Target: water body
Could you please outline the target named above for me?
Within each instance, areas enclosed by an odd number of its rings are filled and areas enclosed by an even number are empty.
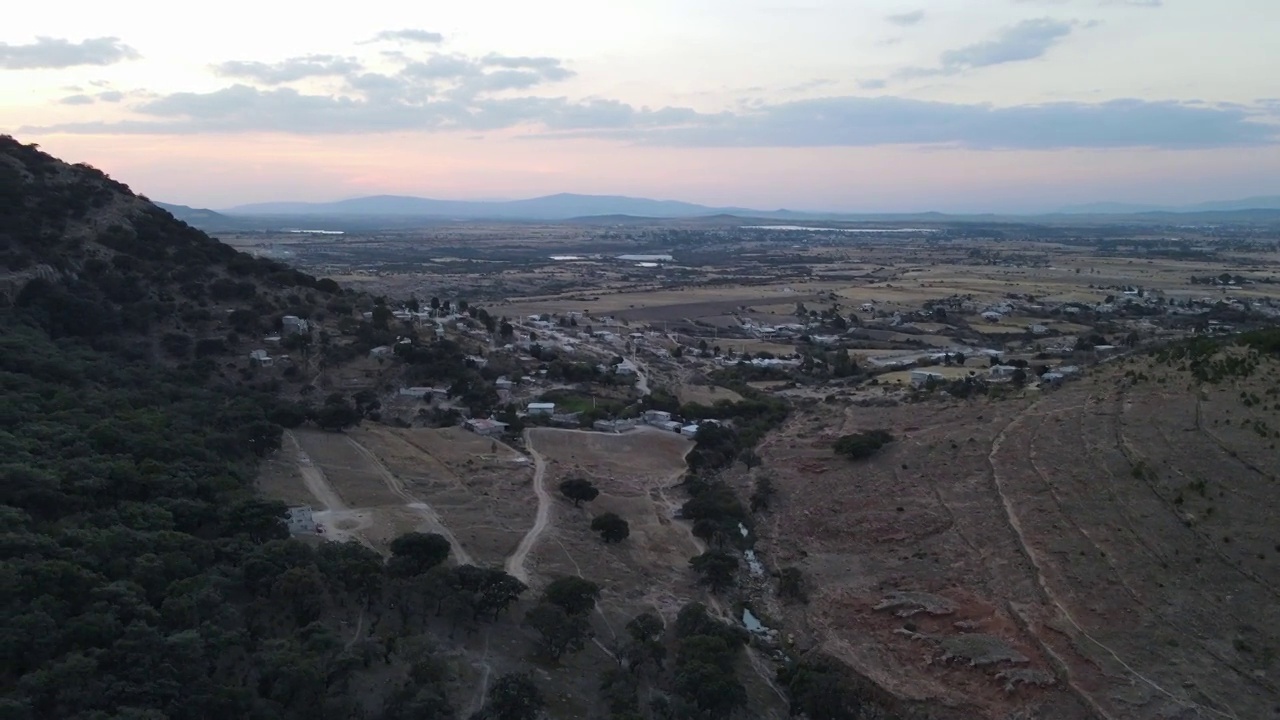
[[[785,225],[758,225],[756,226],[742,226],[742,229],[781,231],[837,232],[871,234],[894,233],[929,233],[938,232],[938,229],[912,228],[840,228]]]
[[[289,233],[298,234],[336,235],[342,235],[346,233],[344,231],[309,229],[293,229],[288,231]]]
[[[549,258],[554,261],[576,261],[585,260],[586,258],[582,256],[570,255],[553,255]]]
[[[760,621],[748,608],[743,608],[742,621],[745,628],[750,632],[756,634],[765,634],[768,630]]]
[[[647,262],[670,262],[674,260],[673,255],[666,254],[664,255],[623,255],[617,256],[617,259],[626,261]]]
[[[640,262],[635,264],[637,267],[648,268],[656,268],[660,267],[660,263],[652,262]]]

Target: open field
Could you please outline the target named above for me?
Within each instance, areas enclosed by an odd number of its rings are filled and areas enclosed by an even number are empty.
[[[687,383],[680,385],[677,394],[680,403],[695,403],[710,406],[720,401],[726,401],[737,402],[742,400],[742,396],[736,392],[722,387]]]
[[[409,531],[440,532],[453,542],[457,561],[491,563],[503,559],[532,520],[526,498],[531,467],[527,459],[506,446],[455,428],[439,430],[402,430],[373,425],[343,433],[296,430],[286,435],[284,448],[266,465],[258,483],[266,493],[290,504],[311,504],[316,510],[315,519],[333,539],[355,539],[383,552],[394,537]]]
[[[1238,395],[1278,386],[1280,362],[1244,383],[1198,392],[1185,373],[1141,359],[1131,366],[1151,378],[1135,387],[1117,363],[1093,377],[1045,394],[995,403],[978,400],[929,407],[848,408],[838,425],[804,412],[761,450],[782,487],[780,508],[762,527],[764,557],[776,565],[799,564],[815,588],[811,605],[770,608],[795,633],[902,697],[952,704],[988,718],[1019,710],[1044,718],[1268,717],[1280,696],[1275,678],[1280,647],[1280,560],[1271,513],[1280,505],[1276,453],[1257,441],[1256,421],[1276,427],[1280,414],[1269,405],[1244,408]],[[869,463],[853,464],[832,455],[829,443],[840,434],[876,427],[889,428],[899,439]],[[1227,416],[1238,435],[1225,435]]]

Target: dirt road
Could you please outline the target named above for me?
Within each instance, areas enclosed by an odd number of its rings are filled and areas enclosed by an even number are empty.
[[[423,517],[430,532],[435,532],[447,539],[452,547],[451,552],[459,565],[474,565],[475,561],[432,508],[408,491],[401,480],[384,465],[376,455],[350,436],[346,434],[345,439],[369,464],[383,480],[389,490],[405,501],[406,506],[414,510]]]
[[[530,430],[526,430],[524,436],[527,447],[535,462],[535,472],[533,480],[533,487],[538,503],[535,523],[526,534],[505,564],[505,571],[528,585],[528,575],[524,567],[527,557],[533,546],[549,523],[551,498],[543,483],[547,465],[545,460],[534,447]]]
[[[294,434],[288,430],[284,430],[284,436],[295,459],[305,485],[315,498],[323,505],[325,510],[334,511],[344,511],[348,509],[330,485],[324,475],[322,470],[316,467],[308,455],[303,451]]]

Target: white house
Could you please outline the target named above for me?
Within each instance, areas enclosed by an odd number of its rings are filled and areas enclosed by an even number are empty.
[[[670,421],[654,422],[649,423],[653,426],[668,432],[679,433],[681,430],[681,424],[677,421]]]
[[[614,366],[615,372],[620,375],[634,375],[637,371],[637,367],[629,359],[623,359],[623,361]]]
[[[689,424],[680,428],[680,434],[685,437],[690,438],[695,438],[699,429],[699,425],[695,424]]]
[[[988,311],[981,313],[981,317],[988,322],[998,323],[1002,317],[1002,314],[994,311]]]
[[[291,315],[287,315],[282,318],[282,328],[286,334],[300,334],[307,333],[309,329],[309,325],[307,321],[296,316]]]
[[[307,505],[290,507],[287,512],[286,522],[289,532],[295,534],[316,532],[316,526],[313,516],[313,511],[311,507]]]
[[[930,382],[939,383],[945,381],[945,377],[942,373],[924,370],[912,370],[909,377],[912,387],[926,387]]]
[[[555,412],[555,403],[543,402],[537,402],[528,404],[526,411],[527,415],[553,415]]]
[[[399,389],[398,394],[403,397],[410,397],[418,399],[423,399],[432,392],[432,388],[428,387],[404,387]]]
[[[646,423],[653,425],[667,422],[671,420],[671,413],[666,411],[654,410],[647,410],[644,414],[644,419]]]
[[[265,349],[255,349],[249,353],[249,357],[251,364],[256,364],[265,367],[273,366],[273,360]]]
[[[991,367],[989,371],[990,376],[996,378],[1010,378],[1018,369],[1017,367],[1009,365],[997,365]]]
[[[1049,333],[1049,328],[1047,326],[1039,324],[1033,324],[1028,326],[1028,331],[1036,335],[1041,335]]]

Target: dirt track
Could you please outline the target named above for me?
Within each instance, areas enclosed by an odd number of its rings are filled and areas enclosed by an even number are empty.
[[[546,462],[533,445],[532,430],[525,430],[526,445],[535,462],[535,472],[533,480],[533,487],[537,500],[537,512],[534,524],[522,539],[516,549],[506,561],[505,570],[508,574],[528,584],[529,579],[525,566],[526,559],[533,546],[547,527],[549,522],[551,498],[544,485],[544,478],[546,470]]]

